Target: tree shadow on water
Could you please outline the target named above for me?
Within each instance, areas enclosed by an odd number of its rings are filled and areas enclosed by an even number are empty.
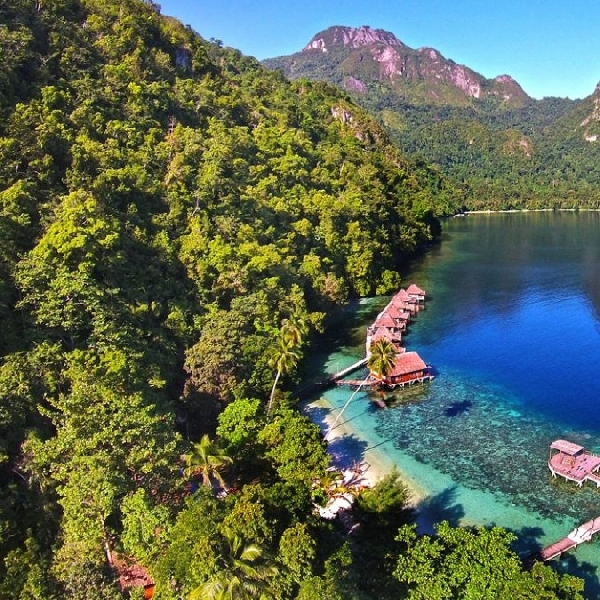
[[[307,404],[301,407],[303,414],[307,416],[312,422],[319,426],[324,434],[328,427],[327,422],[327,418],[332,415],[333,411],[330,407],[316,406]]]
[[[465,515],[465,511],[463,505],[455,502],[457,490],[455,486],[443,490],[438,494],[424,498],[416,504],[416,521],[418,533],[431,535],[435,533],[434,524],[444,521],[448,521],[451,526],[455,527],[459,525],[460,521]]]
[[[576,551],[572,551],[563,554],[561,560],[553,560],[546,563],[558,572],[562,574],[569,574],[580,578],[584,580],[584,597],[589,599],[594,598],[600,598],[600,582],[598,576],[597,568],[588,562],[579,560]]]
[[[456,417],[468,412],[472,408],[473,404],[471,400],[465,400],[460,402],[455,402],[448,406],[445,411],[445,415],[448,417]]]
[[[518,538],[511,545],[514,551],[516,552],[526,561],[531,557],[536,557],[544,547],[541,540],[545,533],[544,529],[538,526],[531,527],[527,526],[519,529],[514,529],[505,527],[506,530],[514,534]]]
[[[367,448],[367,443],[355,436],[346,434],[330,441],[328,445],[328,451],[333,457],[333,461],[337,468],[343,470],[352,468],[358,463],[362,462]]]

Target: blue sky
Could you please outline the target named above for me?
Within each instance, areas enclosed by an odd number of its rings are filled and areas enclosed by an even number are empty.
[[[600,79],[600,2],[596,0],[506,0],[499,2],[479,0],[305,0],[301,2],[280,0],[158,0],[163,14],[177,17],[207,39],[213,38],[259,59],[290,54],[303,48],[314,34],[332,25],[360,26],[367,25],[393,32],[401,41],[413,48],[426,46],[436,48],[446,57],[471,68],[489,78],[504,74],[512,75],[532,97],[556,96],[579,98],[591,95]]]

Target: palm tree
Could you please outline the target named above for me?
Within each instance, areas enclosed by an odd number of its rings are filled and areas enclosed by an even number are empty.
[[[372,373],[383,379],[393,370],[398,352],[393,344],[386,339],[382,338],[371,344],[369,348],[369,354],[367,364],[370,372],[348,399],[334,421],[328,428],[324,436],[325,440],[335,427],[348,406],[356,395],[367,382]]]
[[[269,364],[276,369],[276,376],[272,387],[267,409],[267,416],[269,415],[272,407],[276,387],[282,374],[287,373],[295,367],[300,359],[300,353],[293,349],[284,339],[280,339],[279,344]]]
[[[198,474],[201,474],[204,486],[212,487],[212,478],[217,480],[221,487],[226,487],[220,472],[233,462],[231,457],[228,456],[210,440],[209,436],[205,434],[198,443],[193,444],[192,452],[183,456],[186,466],[184,473],[187,477],[192,477]]]
[[[382,338],[371,344],[369,350],[369,355],[367,363],[371,373],[382,380],[393,370],[398,353],[397,349],[389,340]]]
[[[309,328],[304,318],[298,315],[294,315],[291,319],[284,319],[282,323],[281,336],[283,340],[293,347],[297,347],[301,346],[304,340],[304,336],[308,333]]]
[[[209,580],[191,592],[188,600],[251,600],[256,599],[269,600],[275,597],[270,585],[270,580],[278,574],[278,569],[275,565],[265,554],[261,546],[254,544],[245,544],[242,538],[227,529],[224,533],[227,545],[221,558],[223,562],[219,571],[212,576]]]

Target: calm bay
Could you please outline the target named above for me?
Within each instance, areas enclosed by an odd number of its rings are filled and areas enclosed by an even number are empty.
[[[500,525],[519,536],[514,548],[524,557],[566,534],[577,525],[600,515],[600,490],[588,483],[583,488],[551,478],[547,463],[550,442],[563,437],[600,455],[600,212],[535,212],[473,215],[449,220],[443,225],[443,242],[401,275],[408,286],[412,281],[427,291],[428,301],[402,342],[408,350],[416,350],[434,370],[435,381],[388,396],[389,409],[377,409],[366,393],[358,393],[342,417],[344,435],[331,442],[331,451],[342,461],[375,459],[386,468],[396,466],[414,490],[421,531],[431,531],[433,523],[445,519],[456,525]],[[315,362],[321,373],[334,372],[363,356],[365,328],[389,298],[365,300],[349,309],[344,317],[344,331]],[[599,596],[600,538],[555,562],[560,569],[586,578],[586,596]],[[327,420],[336,415],[352,391],[339,386],[307,405],[307,413],[325,429]]]

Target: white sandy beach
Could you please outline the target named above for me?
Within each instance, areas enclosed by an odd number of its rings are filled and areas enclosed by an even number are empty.
[[[415,479],[402,471],[396,463],[388,456],[377,448],[367,446],[366,450],[359,456],[354,457],[355,461],[361,465],[361,477],[363,485],[372,487],[386,475],[396,469],[401,479],[407,486],[410,492],[410,505],[416,505],[429,495],[428,491]],[[361,439],[366,443],[370,442],[361,437],[361,432],[354,428],[342,418],[327,436],[327,441],[331,444],[337,440],[342,440],[346,437]],[[338,411],[332,407],[324,397],[310,403],[307,407],[314,407],[331,410],[320,425],[324,434],[338,415]],[[341,471],[347,469],[348,465],[343,463],[335,453],[331,452],[332,460],[332,465]],[[365,401],[357,398],[357,403]]]

